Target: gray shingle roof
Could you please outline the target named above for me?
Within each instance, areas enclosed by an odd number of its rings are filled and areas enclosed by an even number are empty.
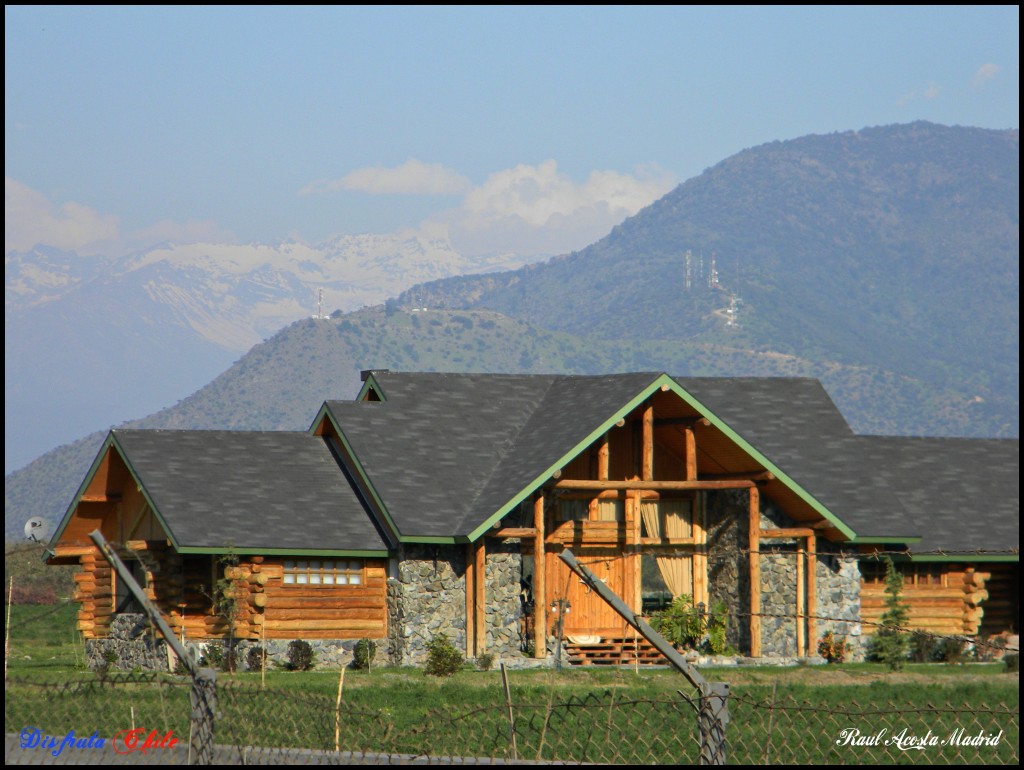
[[[889,480],[876,472],[872,463],[863,453],[863,446],[818,380],[804,378],[675,378],[684,388],[777,467],[855,531],[859,538],[881,536],[914,537],[920,534],[920,528],[913,514],[894,493]]]
[[[590,440],[661,376],[655,373],[591,376],[375,373],[385,402],[328,401],[327,408],[404,537],[465,537],[552,471],[561,459]],[[819,382],[804,378],[675,378],[692,397],[862,537],[924,537],[914,550],[1001,550],[1018,547],[1019,516],[1018,441],[855,436]],[[118,431],[113,434],[178,543],[185,548],[233,547],[254,550],[384,551],[388,547],[346,474],[321,438],[306,433],[198,431]]]
[[[922,540],[911,547],[916,552],[941,550],[950,552],[1003,551],[1019,548],[1019,441],[1015,439],[985,439],[865,436],[857,438],[861,453],[875,473],[882,477],[907,511],[918,524]]]
[[[348,441],[403,536],[420,537],[466,536],[660,375],[653,373],[582,377],[546,375],[421,374],[389,373],[376,375],[386,399],[385,403],[328,401],[327,408]]]
[[[176,542],[183,548],[233,547],[240,550],[271,551],[275,549],[380,551],[388,549],[374,523],[323,440],[305,432],[269,432],[115,430],[114,437]]]

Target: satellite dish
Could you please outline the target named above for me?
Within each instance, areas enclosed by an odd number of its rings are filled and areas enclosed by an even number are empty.
[[[36,516],[29,519],[24,526],[24,531],[26,539],[36,542],[45,543],[49,541],[51,534],[51,527],[49,523],[41,517]]]

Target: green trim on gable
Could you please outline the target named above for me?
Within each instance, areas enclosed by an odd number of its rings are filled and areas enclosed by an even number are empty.
[[[490,516],[468,535],[469,541],[475,541],[550,478],[553,473],[563,467],[613,426],[618,420],[623,418],[656,392],[664,382],[672,380],[667,374],[662,374],[625,405],[621,407],[582,440],[539,475],[495,513]]]
[[[768,470],[852,542],[866,542],[857,540],[856,533],[835,514],[821,503],[740,436],[710,410],[689,393],[669,375],[663,373],[586,437],[538,476],[528,485],[469,534],[469,540],[474,541],[542,485],[557,470],[563,467],[616,423],[631,412],[645,400],[665,386],[706,418],[727,437]],[[917,542],[921,537],[899,538],[899,542]],[[892,542],[891,536],[886,542]]]
[[[117,452],[153,514],[176,550],[180,549],[179,544],[172,530],[161,514],[128,458],[126,453],[119,442],[115,431],[110,431],[107,436],[83,481],[48,545],[48,552],[53,544],[58,542],[71,518],[81,502],[81,498],[95,476],[108,451],[112,449]]]
[[[424,537],[412,536],[404,536],[400,538],[400,542],[404,544],[442,544],[446,545],[457,544],[464,544],[470,542],[466,537],[450,537],[428,536]]]
[[[357,558],[389,558],[390,552],[386,550],[367,550],[295,549],[252,549],[226,546],[222,548],[202,547],[184,547],[177,549],[179,553],[189,555],[220,555],[229,551],[243,555],[288,556],[352,557]]]
[[[370,373],[365,380],[356,396],[355,401],[359,402],[363,401],[367,393],[371,390],[377,394],[381,402],[386,402],[387,398],[384,391],[374,374]]]
[[[393,542],[402,542],[403,540],[399,530],[378,493],[347,438],[335,419],[326,401],[322,406],[310,429],[310,433],[314,432],[324,418],[328,419],[351,462],[350,470],[355,472],[372,498],[371,508],[376,511],[383,520],[383,524],[388,531]]]
[[[685,401],[705,417],[727,437],[768,470],[815,511],[832,524],[850,541],[859,542],[854,531],[835,514],[804,489],[734,431],[722,420],[673,379],[665,375],[671,389]]]
[[[953,554],[916,554],[910,553],[909,558],[910,562],[963,563],[979,563],[983,562],[994,563],[1019,563],[1019,554],[995,554],[991,553],[979,554],[975,553]]]
[[[924,538],[921,536],[914,536],[894,537],[890,536],[888,537],[859,537],[849,542],[858,544],[862,544],[911,543],[919,542]]]

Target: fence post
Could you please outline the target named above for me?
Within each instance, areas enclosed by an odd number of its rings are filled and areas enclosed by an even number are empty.
[[[216,672],[212,669],[204,668],[198,670],[192,678],[192,685],[190,693],[191,708],[190,747],[191,764],[206,765],[214,764],[214,729],[216,705]]]
[[[699,765],[726,765],[726,728],[729,719],[728,710],[729,685],[725,683],[715,683],[709,682],[702,685],[698,717],[699,735]]]

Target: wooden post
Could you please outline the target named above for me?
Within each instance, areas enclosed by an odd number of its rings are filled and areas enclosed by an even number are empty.
[[[797,656],[803,656],[807,655],[805,628],[805,610],[804,612],[806,589],[804,578],[804,544],[802,538],[797,538],[796,565],[796,634]]]
[[[465,630],[466,636],[466,658],[475,657],[476,644],[475,637],[476,626],[475,621],[475,601],[476,597],[475,586],[475,569],[476,565],[475,556],[475,546],[470,542],[465,548],[466,567],[465,576],[466,610]]]
[[[546,600],[545,515],[544,511],[545,499],[543,493],[538,493],[534,502],[534,526],[536,534],[534,538],[534,566],[533,587],[534,609],[534,657],[538,659],[546,659]]]
[[[474,571],[476,580],[475,617],[475,632],[476,652],[474,657],[484,653],[487,647],[486,628],[486,571],[485,567],[486,559],[485,539],[481,537],[476,544],[476,567]]]
[[[684,480],[692,481],[697,479],[697,464],[696,451],[695,434],[692,428],[688,427],[684,429],[685,445],[685,473]]]
[[[817,561],[816,550],[816,534],[810,534],[807,539],[807,620],[809,653],[816,652],[817,638],[817,624],[816,617],[817,613],[816,594],[816,565]]]
[[[649,399],[644,406],[642,421],[642,479],[646,481],[654,480],[654,438],[653,429],[654,425],[653,408],[652,402]]]
[[[603,435],[598,448],[598,459],[597,476],[598,480],[608,480],[610,476],[610,436],[608,432]]]
[[[751,487],[749,491],[749,569],[750,591],[750,657],[761,657],[761,621],[760,614],[761,610],[760,587],[761,579],[759,557],[760,537],[759,490],[755,487]]]
[[[707,583],[707,541],[706,518],[704,504],[706,496],[702,493],[698,493],[694,496],[692,512],[693,530],[695,545],[693,560],[693,573],[695,601],[710,606],[710,601]]]

